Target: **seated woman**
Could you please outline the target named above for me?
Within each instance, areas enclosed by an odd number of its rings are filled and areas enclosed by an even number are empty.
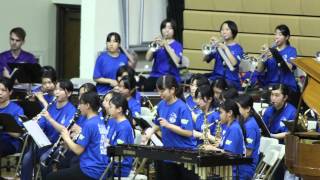
[[[237,37],[238,29],[236,23],[232,21],[228,20],[221,24],[220,28],[220,32],[221,38],[223,42],[218,38],[214,36],[210,39],[211,42],[217,44],[217,47],[221,49],[221,51],[212,52],[209,54],[204,56],[203,61],[209,62],[214,58],[214,65],[212,73],[210,77],[211,80],[216,80],[217,78],[221,78],[225,79],[229,87],[233,87],[239,90],[241,90],[240,80],[239,75],[239,67],[240,61],[243,57],[243,50],[241,46],[235,41],[236,35]],[[223,52],[230,63],[230,67],[228,66],[223,57],[224,56],[219,53]]]
[[[36,97],[40,102],[42,106],[42,107],[47,108],[48,104],[54,99],[54,92],[57,81],[56,72],[54,68],[50,66],[44,66],[43,68],[42,66],[41,85],[41,86],[37,88],[32,91],[33,95],[31,98]]]
[[[197,103],[197,104],[201,110],[195,122],[194,130],[193,131],[193,135],[197,140],[197,146],[203,144],[203,140],[204,136],[203,132],[206,125],[204,123],[206,117],[207,124],[208,126],[210,125],[209,129],[209,133],[207,134],[209,139],[212,143],[215,143],[216,138],[215,137],[218,126],[219,120],[220,122],[219,112],[215,111],[216,109],[213,108],[213,93],[211,90],[209,85],[203,85],[198,87],[195,93],[195,99]]]
[[[201,111],[198,107],[197,103],[195,101],[195,93],[198,87],[202,86],[203,85],[209,85],[210,83],[209,81],[204,75],[200,74],[195,74],[191,77],[190,88],[190,94],[186,99],[186,103],[190,111],[191,111],[193,120],[196,121],[197,116],[201,113]]]
[[[76,111],[76,108],[70,103],[69,98],[73,91],[73,83],[69,80],[62,80],[57,83],[54,93],[56,97],[56,101],[48,107],[47,111],[43,111],[40,115],[40,119],[38,121],[39,126],[40,126],[50,141],[50,142],[54,143],[58,140],[59,136],[59,131],[58,133],[51,123],[49,123],[47,118],[49,118],[65,127],[69,126],[70,122],[73,118]],[[32,175],[33,169],[35,164],[33,162],[34,158],[44,161],[47,157],[50,152],[50,147],[44,147],[39,149],[37,148],[33,149],[34,143],[30,143],[30,145],[27,150],[23,157],[22,163],[21,176],[21,180],[32,180]],[[51,167],[45,168],[47,167],[42,167],[42,175],[46,176],[47,170],[50,171]]]
[[[96,62],[94,70],[93,78],[97,83],[97,89],[99,94],[103,94],[103,95],[114,87],[117,86],[116,75],[117,71],[121,66],[125,65],[129,65],[134,62],[133,58],[125,49],[120,46],[121,40],[120,36],[117,32],[112,32],[108,34],[107,39],[107,49],[106,51],[101,53],[97,59]]]
[[[262,117],[270,132],[272,137],[280,140],[281,143],[284,143],[284,139],[285,137],[289,132],[288,128],[285,126],[284,121],[291,121],[295,119],[296,112],[296,108],[291,104],[287,102],[288,100],[288,94],[289,90],[287,86],[281,84],[272,86],[272,89],[270,97],[271,102],[271,106],[268,107],[264,113]]]
[[[136,91],[136,82],[134,77],[124,76],[119,82],[118,91],[127,99],[128,103],[129,109],[132,113],[133,117],[140,117],[141,113],[141,103],[135,100],[137,99],[133,98],[137,95],[135,95]]]
[[[0,113],[5,113],[11,115],[19,126],[23,127],[22,122],[18,119],[20,115],[23,115],[24,113],[23,109],[18,105],[10,100],[10,96],[12,92],[13,84],[12,80],[2,77],[4,78],[0,78]],[[0,131],[0,158],[12,154],[19,152],[21,144],[21,140],[19,140],[20,134],[18,133]]]
[[[182,64],[182,57],[183,49],[182,44],[175,40],[176,27],[176,23],[174,20],[166,19],[161,22],[160,29],[161,37],[156,37],[153,43],[159,44],[160,48],[156,49],[153,47],[149,48],[146,54],[145,58],[149,61],[154,60],[151,73],[149,77],[146,81],[144,87],[144,91],[154,91],[156,88],[156,83],[158,78],[164,75],[168,74],[174,76],[177,82],[180,83],[181,79],[180,74],[178,67]]]
[[[107,150],[106,142],[107,138],[106,129],[103,122],[98,114],[98,110],[100,106],[100,98],[96,93],[92,92],[87,92],[82,95],[80,99],[80,108],[81,114],[85,116],[87,122],[85,123],[78,140],[75,142],[71,139],[68,131],[65,127],[60,125],[50,118],[47,118],[48,120],[56,129],[61,135],[63,139],[65,144],[76,154],[80,156],[80,163],[76,166],[71,167],[66,169],[59,170],[55,172],[49,174],[46,179],[51,180],[76,179],[87,180],[95,179],[99,179],[108,163]]]

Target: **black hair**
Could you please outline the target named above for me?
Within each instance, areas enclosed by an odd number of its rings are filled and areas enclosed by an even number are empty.
[[[80,98],[80,103],[83,104],[89,104],[91,108],[94,112],[98,112],[98,111],[100,107],[100,99],[97,93],[95,92],[85,92],[85,94],[84,92]]]
[[[271,86],[271,90],[280,90],[281,92],[284,96],[289,96],[290,90],[291,89],[287,88],[289,87],[283,84],[278,84]]]
[[[257,113],[253,107],[253,99],[250,95],[242,94],[244,95],[240,95],[236,100],[237,103],[243,108],[250,108],[249,116],[253,116],[254,117],[257,122],[259,118],[260,120],[261,118],[258,113]],[[239,119],[240,125],[242,127],[244,127],[245,121],[245,120],[241,115]],[[243,133],[246,138],[246,133],[246,132],[244,129]],[[245,138],[245,140],[246,144],[247,142]]]
[[[81,85],[79,89],[80,90],[82,88],[84,88],[85,92],[96,92],[97,94],[97,89],[95,85],[91,83],[85,83]]]
[[[72,82],[70,80],[66,79],[65,80],[61,80],[58,82],[60,86],[61,89],[62,87],[62,89],[71,93],[72,93],[74,88]]]
[[[134,77],[135,75],[135,70],[131,67],[127,65],[126,65],[119,67],[119,69],[117,71],[116,75],[116,79],[119,77],[121,77],[123,73],[127,72],[129,77]]]
[[[223,92],[222,91],[222,96],[225,100],[229,99],[233,99],[237,98],[239,94],[238,93],[237,89],[233,88],[229,88],[229,89]]]
[[[112,37],[113,35],[115,40],[115,41],[119,43],[121,43],[121,39],[120,35],[116,32],[112,32],[108,34],[106,40],[108,42],[110,42]]]
[[[231,111],[233,114],[233,116],[235,119],[239,117],[240,114],[238,105],[237,105],[235,101],[231,99],[227,99],[226,101],[221,104],[220,108],[224,109],[227,112]],[[244,125],[244,124],[245,123],[241,122],[239,123],[241,128],[244,140],[247,145],[246,136],[246,131]]]
[[[204,84],[204,85],[199,86],[195,92],[195,98],[199,98],[203,99],[207,98],[205,99],[210,99],[211,97],[211,101],[212,99],[210,106],[209,105],[209,109],[212,108],[213,108],[214,104],[214,96],[212,91],[211,90],[209,85],[208,84]]]
[[[220,106],[220,108],[224,109],[227,112],[232,111],[234,119],[235,118],[237,118],[238,117],[240,113],[239,114],[239,109],[235,101],[231,99],[225,99],[227,100],[223,102]]]
[[[10,30],[10,35],[13,33],[17,36],[23,41],[25,40],[26,34],[25,30],[22,28],[20,27],[16,27]]]
[[[288,26],[284,24],[282,24],[278,25],[275,29],[275,30],[279,30],[283,36],[288,37],[288,40],[286,42],[287,45],[290,45],[289,39],[290,37],[290,30]]]
[[[224,80],[226,79],[219,78],[214,81],[213,82],[211,85],[211,87],[212,91],[214,87],[215,87],[222,90],[223,91],[228,89],[228,86],[226,81]]]
[[[43,66],[41,69],[41,78],[49,78],[54,84],[57,80],[57,77],[56,70],[51,66]]]
[[[185,101],[183,94],[183,90],[182,89],[178,84],[174,76],[170,75],[164,75],[157,79],[156,85],[157,89],[161,90],[175,88],[175,96],[178,98],[183,99],[181,100]]]
[[[220,31],[221,31],[224,24],[227,24],[230,29],[231,30],[233,39],[235,39],[237,35],[238,31],[238,30],[237,26],[235,22],[230,20],[226,20],[228,21],[224,21],[221,25],[220,27]]]
[[[7,88],[10,92],[13,88],[14,82],[10,79],[5,77],[1,77],[0,80],[0,84],[3,84],[5,88]]]
[[[112,103],[116,108],[120,108],[120,107],[122,108],[122,112],[124,116],[128,119],[133,129],[134,129],[133,122],[133,120],[131,112],[129,108],[128,103],[125,97],[121,95],[121,94],[117,92],[113,92],[113,95],[110,101],[110,103]]]
[[[124,85],[125,88],[128,89],[129,89],[130,93],[131,96],[135,96],[136,90],[136,84],[137,84],[135,79],[134,76],[125,76],[120,80],[119,84],[122,81]]]
[[[196,80],[197,87],[204,85],[210,85],[210,82],[209,81],[204,75],[200,74],[194,74],[193,76],[192,74],[191,81],[190,80],[191,84]]]
[[[162,29],[165,28],[167,23],[170,23],[172,28],[174,32],[173,34],[173,38],[174,38],[177,31],[177,26],[176,22],[172,19],[165,19],[161,22],[160,27],[160,32],[162,35]]]

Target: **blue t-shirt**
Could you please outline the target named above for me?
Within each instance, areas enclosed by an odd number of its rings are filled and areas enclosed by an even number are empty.
[[[219,78],[225,78],[228,84],[229,85],[233,86],[238,89],[240,90],[241,89],[239,73],[239,67],[240,61],[243,57],[243,51],[242,47],[239,44],[235,43],[237,44],[228,45],[228,47],[231,52],[235,58],[238,62],[237,63],[234,67],[235,68],[234,71],[231,71],[228,67],[227,65],[224,65],[224,61],[218,51],[212,54],[212,52],[209,56],[209,59],[215,59],[214,67],[212,73],[210,77],[210,79],[214,81],[215,80]]]
[[[4,113],[12,115],[16,121],[16,122],[19,126],[23,127],[23,126],[22,122],[18,119],[19,117],[19,115],[23,115],[24,113],[23,109],[18,105],[15,103],[10,101],[8,105],[6,107],[2,108],[0,108],[0,113]],[[21,141],[18,139],[11,136],[6,132],[1,132],[0,130],[0,141],[2,142],[6,142],[11,143],[12,146],[14,146],[16,151],[18,151],[21,144]]]
[[[86,150],[80,155],[80,168],[83,173],[90,177],[95,179],[99,179],[108,164],[107,147],[108,143],[107,138],[107,131],[100,117],[97,115],[87,120],[77,141],[77,145],[78,144]]]
[[[208,125],[211,125],[210,127],[210,134],[214,136],[215,136],[217,124],[220,120],[220,113],[215,111],[210,113],[207,115],[207,119]],[[194,129],[199,132],[203,132],[205,126],[204,121],[204,114],[202,111],[201,113],[197,118],[196,120]],[[197,139],[197,146],[202,144],[203,142],[203,140]],[[212,126],[211,124],[213,124]]]
[[[166,50],[164,49],[166,48],[162,47],[160,49],[155,52],[154,52],[153,56],[154,60],[152,70],[150,74],[150,77],[161,77],[161,76],[170,74],[176,78],[177,82],[180,82],[181,80],[179,72],[179,69],[178,69]],[[183,48],[181,44],[177,41],[174,40],[169,46],[174,50],[175,54],[179,57],[180,61],[180,64],[182,61],[182,56]]]
[[[118,70],[121,66],[129,64],[128,63],[128,59],[125,54],[121,53],[120,53],[118,57],[114,57],[110,56],[108,52],[102,52],[98,58],[97,58],[94,70],[93,79],[103,78],[107,78],[115,80],[116,78],[116,74]],[[104,94],[113,88],[109,85],[97,83],[96,87],[99,94]]]
[[[197,106],[196,102],[194,102],[192,97],[190,94],[186,99],[186,104],[190,111],[192,110],[192,112],[196,115],[198,115],[202,112],[200,108],[197,108]]]
[[[73,118],[76,111],[76,108],[69,102],[62,107],[58,109],[57,106],[57,102],[54,103],[54,104],[49,107],[48,111],[52,118],[57,122],[62,125],[66,127],[71,123],[71,121]],[[43,129],[44,133],[48,136],[49,140],[53,143],[56,142],[60,134],[54,128],[50,123],[51,122],[47,121],[44,117],[41,117],[38,122],[39,126]]]
[[[220,143],[219,148],[231,153],[235,154],[242,155],[245,153],[245,147],[243,133],[238,120],[234,120],[230,126],[225,125],[225,132],[222,136],[222,138]],[[237,170],[236,166],[233,166],[233,175],[236,175]],[[240,179],[242,179],[242,173],[240,170],[239,173]]]
[[[133,97],[131,97],[128,101],[128,105],[129,109],[131,112],[133,117],[139,117],[141,113],[141,103],[140,103]]]
[[[298,89],[293,72],[284,72],[278,65],[275,59],[271,58],[264,62],[264,65],[266,69],[265,78],[265,82],[267,86],[269,86],[275,84],[279,84],[279,83],[287,85],[292,90],[297,91]],[[289,45],[290,46],[287,46],[279,52],[283,59],[287,62],[291,63],[291,60],[296,58],[297,56],[297,52],[295,48]],[[293,66],[293,69],[295,69],[295,66]]]
[[[190,110],[188,109],[186,105],[181,99],[177,99],[175,103],[169,104],[164,100],[160,101],[158,105],[157,112],[159,118],[161,118],[165,119],[170,123],[175,125],[185,130],[193,131],[193,126],[191,114]],[[189,148],[195,148],[195,146],[196,142],[194,141],[193,137],[188,137],[182,136],[162,126],[160,126],[159,119],[155,119],[155,124],[159,126],[161,130],[162,134],[162,140],[164,147],[168,147]]]
[[[110,143],[110,145],[114,146],[120,144],[133,144],[134,142],[134,134],[133,129],[128,119],[123,121],[119,122],[116,122],[116,128],[112,136]],[[121,177],[127,177],[130,173],[132,167],[133,159],[132,157],[126,156],[128,157],[124,157],[121,163]],[[117,163],[116,161],[113,165],[117,167]],[[119,174],[116,174],[116,176],[119,176]]]
[[[263,115],[263,119],[268,128],[271,133],[275,134],[284,132],[288,132],[288,129],[283,122],[284,121],[291,121],[295,119],[296,109],[294,106],[289,103],[286,103],[284,108],[283,109],[280,113],[276,114],[276,109],[272,106],[270,106],[268,107]]]
[[[246,133],[246,148],[252,150],[252,155],[249,157],[253,158],[253,162],[250,164],[239,165],[239,172],[241,172],[242,177],[246,177],[248,179],[252,179],[253,176],[257,166],[259,159],[259,155],[260,139],[261,135],[260,133],[260,129],[257,123],[255,118],[252,116],[251,116],[245,121],[244,126]]]

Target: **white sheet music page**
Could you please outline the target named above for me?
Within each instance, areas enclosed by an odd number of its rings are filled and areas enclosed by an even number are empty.
[[[46,146],[51,145],[51,143],[50,141],[44,133],[36,121],[30,120],[28,121],[23,123],[24,126],[35,142],[39,148],[45,147]]]

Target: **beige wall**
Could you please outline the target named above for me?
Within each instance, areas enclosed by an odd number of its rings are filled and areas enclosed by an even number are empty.
[[[55,56],[56,50],[55,46],[56,38],[56,8],[54,4],[49,0],[1,0],[0,13],[0,20],[1,24],[0,33],[0,51],[3,51],[9,49],[9,33],[10,29],[17,26],[21,26],[25,29],[27,33],[26,42],[22,49],[33,52],[35,54],[40,56],[41,62],[39,62],[43,65],[49,64],[51,65],[55,65]]]

